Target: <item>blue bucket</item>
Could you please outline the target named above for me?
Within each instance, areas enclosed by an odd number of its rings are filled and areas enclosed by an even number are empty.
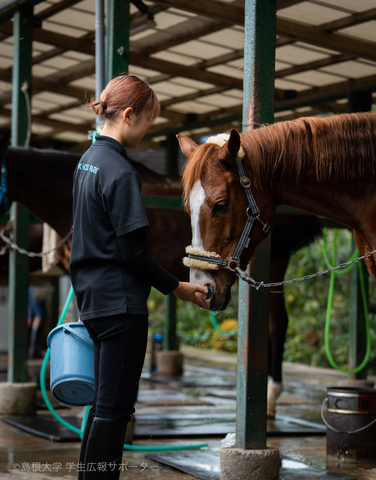
[[[83,323],[81,322],[70,322],[72,323],[63,324],[53,329],[49,334],[47,338],[47,344],[51,351],[50,364],[50,388],[53,395],[59,402],[73,406],[82,406],[91,405],[94,400],[94,387],[95,389],[94,368],[93,343]]]

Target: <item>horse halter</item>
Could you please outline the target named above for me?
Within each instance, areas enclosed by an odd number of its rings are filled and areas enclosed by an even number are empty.
[[[246,281],[254,280],[247,276],[245,270],[248,267],[239,260],[245,248],[248,248],[250,239],[249,237],[255,220],[261,223],[265,237],[269,234],[271,228],[269,224],[262,221],[260,217],[260,212],[251,190],[251,183],[249,179],[245,174],[240,156],[241,150],[238,155],[235,161],[241,185],[245,194],[247,205],[247,219],[238,243],[234,252],[233,256],[228,259],[224,259],[214,252],[207,252],[199,250],[193,247],[187,247],[186,250],[189,256],[184,258],[183,263],[188,266],[205,269],[216,269],[223,267],[235,272],[238,277]]]

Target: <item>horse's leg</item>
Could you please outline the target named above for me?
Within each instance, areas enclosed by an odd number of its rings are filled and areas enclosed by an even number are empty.
[[[268,418],[274,418],[276,410],[276,402],[283,390],[282,377],[282,366],[284,347],[288,322],[288,318],[284,301],[283,286],[272,288],[270,296],[269,325],[269,341],[268,364],[268,385],[267,408],[267,414]],[[270,267],[270,279],[272,283],[282,281],[286,272],[289,263],[290,255],[283,257],[275,256],[272,253]]]

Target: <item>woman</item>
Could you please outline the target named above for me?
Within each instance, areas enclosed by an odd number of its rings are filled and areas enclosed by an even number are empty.
[[[137,172],[128,161],[124,148],[136,148],[161,110],[158,99],[149,85],[135,76],[123,75],[112,80],[101,94],[100,101],[91,103],[95,113],[104,117],[105,123],[101,134],[82,157],[74,173],[73,198],[73,214],[74,228],[71,261],[71,277],[80,312],[80,317],[92,338],[94,347],[95,397],[83,436],[79,461],[79,480],[119,479],[125,431],[135,402],[146,349],[148,321],[147,300],[152,285],[166,295],[173,292],[179,299],[192,302],[205,309],[207,289],[179,281],[160,266],[148,250],[145,231],[148,223],[141,195],[141,180]]]

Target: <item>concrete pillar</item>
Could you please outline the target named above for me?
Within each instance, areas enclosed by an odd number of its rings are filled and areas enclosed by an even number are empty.
[[[221,448],[220,452],[221,474],[221,480],[279,480],[279,475],[280,461],[278,449],[267,447],[263,449],[251,450],[246,450],[235,447],[229,448]]]
[[[182,375],[183,371],[183,354],[176,350],[175,351],[171,350],[172,351],[156,351],[156,369],[158,374],[167,375]]]
[[[37,387],[36,383],[19,383],[5,382],[0,384],[0,414],[5,415],[35,415],[36,411],[36,397]]]

